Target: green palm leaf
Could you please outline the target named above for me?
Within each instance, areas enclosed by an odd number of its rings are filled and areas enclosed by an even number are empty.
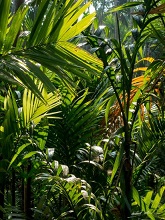
[[[92,139],[94,143],[98,140],[100,140],[101,132],[101,126],[99,126],[99,121],[101,125],[102,118],[104,117],[103,110],[103,102],[100,101],[100,96],[93,100],[88,100],[89,93],[87,89],[86,91],[80,91],[77,98],[73,96],[68,92],[62,94],[62,104],[59,109],[61,111],[60,116],[63,120],[54,120],[52,123],[54,124],[50,128],[47,144],[48,147],[52,146],[55,150],[55,158],[61,162],[65,163],[69,166],[76,163],[77,158],[76,154],[79,154],[78,150],[85,147],[85,143],[91,143]]]
[[[10,8],[11,0],[7,0],[5,1],[1,1],[0,4],[0,51],[1,51],[3,46],[7,30],[8,20]]]
[[[39,78],[46,86],[51,91],[56,90],[49,79],[45,74],[42,67],[43,66],[58,74],[58,75],[68,87],[72,82],[72,78],[70,74],[90,80],[91,78],[91,73],[99,76],[102,69],[102,63],[101,61],[72,43],[68,42],[76,36],[78,35],[90,25],[95,17],[95,14],[90,14],[79,20],[80,15],[84,13],[91,3],[88,3],[82,6],[82,0],[76,1],[72,0],[62,1],[51,0],[39,1],[37,6],[34,6],[35,14],[33,14],[34,19],[29,15],[33,11],[31,7],[25,4],[20,7],[15,14],[10,14],[11,1],[7,0],[8,1],[1,1],[0,14],[0,49],[1,53],[0,60],[0,78],[7,81],[24,85],[30,89],[39,97],[42,98],[41,94],[37,87],[33,82],[31,75],[36,78]],[[25,25],[28,19],[32,25],[32,26]],[[5,75],[7,71],[9,74]]]
[[[17,11],[12,17],[12,21],[10,26],[8,27],[8,31],[5,37],[3,52],[4,54],[8,52],[12,47],[15,41],[16,39],[17,41],[17,35],[18,35],[21,28],[22,23],[25,16],[29,8],[28,7],[28,6],[24,7],[20,7]]]
[[[34,95],[31,91],[31,90],[26,89],[24,90],[23,101],[23,107],[22,111],[23,115],[23,126],[25,127],[27,127],[31,124],[29,123],[34,123],[34,125],[36,125],[40,122],[42,118],[51,115],[53,115],[53,111],[52,113],[48,113],[50,110],[54,108],[60,104],[60,98],[58,93],[54,94],[55,93],[47,93],[41,82],[38,85],[38,90],[41,92],[42,96],[46,102],[44,102]]]
[[[30,130],[34,130],[34,129],[41,121],[41,119],[51,117],[56,118],[54,114],[58,113],[54,111],[50,112],[52,110],[60,104],[60,97],[58,92],[54,93],[48,93],[41,82],[36,81],[34,82],[41,94],[45,101],[44,102],[38,97],[33,94],[31,90],[27,89],[24,90],[23,98],[22,103],[22,107],[18,108],[17,102],[15,96],[11,90],[9,90],[8,95],[5,97],[4,104],[5,113],[4,120],[0,128],[0,136],[1,146],[0,151],[5,159],[11,159],[13,152],[14,154],[17,147],[18,150],[11,160],[10,167],[13,163],[26,147],[33,144],[34,140],[31,140],[30,134]],[[41,128],[37,127],[35,132],[38,132],[38,136],[34,138],[38,144],[38,146],[42,151],[45,145],[45,139],[47,138],[47,134],[45,134],[48,125],[48,121],[46,124],[44,122],[41,126]],[[26,155],[23,159],[30,157],[39,152],[33,151]]]

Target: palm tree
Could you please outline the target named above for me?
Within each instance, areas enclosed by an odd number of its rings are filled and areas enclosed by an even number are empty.
[[[162,20],[162,16],[155,16],[153,10],[157,10],[150,0],[149,6],[144,4],[145,14],[139,14],[140,20],[135,18],[137,30],[128,33],[124,39],[120,35],[119,20],[117,15],[118,39],[105,39],[101,36],[89,35],[89,31],[83,31],[92,47],[91,51],[96,52],[93,56],[76,46],[75,43],[85,38],[79,33],[87,28],[85,22],[89,25],[95,15],[87,15],[80,20],[79,15],[87,10],[88,4],[79,7],[82,1],[75,2],[71,1],[47,1],[35,1],[28,9],[20,6],[15,14],[11,14],[5,34],[2,48],[2,78],[4,73],[8,74],[5,79],[18,85],[3,84],[5,98],[1,96],[1,104],[5,100],[1,115],[1,151],[4,158],[0,161],[1,171],[6,171],[1,177],[1,191],[7,196],[7,182],[2,182],[2,176],[12,180],[12,194],[12,205],[17,198],[24,203],[24,211],[29,218],[56,219],[121,219],[149,217],[153,219],[163,215],[164,208],[162,180],[158,182],[160,186],[158,190],[154,185],[153,177],[159,179],[159,174],[157,170],[157,157],[153,157],[158,146],[163,146],[164,122],[164,109],[162,104],[164,69],[163,60],[157,60],[150,57],[145,57],[142,49],[146,39],[159,34],[159,29],[152,27],[152,23],[158,19]],[[23,16],[22,21],[14,40],[9,37],[19,16]],[[113,11],[130,7],[140,2],[134,2],[120,7]],[[23,196],[19,195],[15,187],[20,185],[24,190]],[[17,212],[19,207],[18,203],[12,213]],[[4,196],[1,192],[0,202],[4,200]],[[21,98],[17,99],[15,93],[19,93]],[[100,74],[103,62],[104,72]],[[157,144],[154,139],[163,140]],[[6,7],[8,6],[1,2],[1,6]],[[59,119],[55,118],[57,111]],[[24,92],[20,85],[25,87]],[[26,14],[20,13],[21,9]],[[151,174],[156,169],[154,176]],[[147,184],[144,177],[148,179]],[[33,209],[33,213],[28,211]]]
[[[0,136],[1,144],[1,154],[3,157],[1,161],[1,169],[6,172],[1,172],[0,182],[2,199],[0,204],[2,209],[4,206],[4,199],[7,182],[7,177],[10,177],[10,173],[8,170],[11,166],[13,167],[12,176],[12,204],[14,207],[15,203],[15,166],[12,164],[18,160],[19,156],[23,154],[22,163],[28,158],[36,154],[40,151],[42,152],[44,149],[45,136],[44,129],[48,126],[48,122],[40,123],[43,118],[48,118],[49,116],[48,111],[54,108],[60,104],[60,98],[58,93],[47,93],[41,82],[38,85],[38,89],[41,93],[46,103],[45,103],[33,94],[30,90],[26,89],[24,91],[22,103],[22,106],[19,107],[13,93],[10,88],[4,102],[4,114],[5,114],[3,122],[0,128],[1,132]],[[30,178],[26,178],[24,188],[24,201],[21,203],[24,203],[24,209],[25,213],[29,215],[29,203],[31,195],[30,190],[31,185]],[[31,163],[27,163],[25,167],[30,173],[31,167]],[[56,113],[52,112],[50,115],[52,116]],[[30,153],[29,155],[28,150]],[[21,166],[21,164],[18,165]],[[2,219],[2,213],[1,216]]]
[[[11,166],[18,155],[11,160],[12,155],[14,155],[18,148],[19,155],[30,143],[24,144],[19,137],[27,131],[37,125],[40,121],[42,117],[46,117],[45,111],[49,111],[54,105],[53,103],[57,101],[55,95],[57,91],[50,79],[55,79],[57,74],[63,84],[67,86],[73,94],[76,91],[72,88],[72,84],[74,77],[78,79],[80,77],[90,81],[92,74],[98,76],[102,68],[102,62],[97,59],[71,42],[78,35],[87,27],[91,24],[95,16],[95,12],[79,20],[80,15],[84,13],[91,3],[88,3],[81,7],[82,0],[76,2],[71,0],[60,2],[55,0],[37,1],[33,4],[28,1],[0,1],[0,24],[1,28],[0,35],[0,68],[1,72],[0,76],[2,85],[7,96],[4,107],[5,111],[1,112],[6,116],[2,118],[1,135],[1,145],[0,149],[1,157],[1,166],[3,170],[7,170],[8,164],[7,159],[12,161]],[[23,104],[17,105],[15,98],[13,94],[12,90],[20,90],[21,86],[25,88],[23,100]],[[1,209],[4,205],[5,179],[1,177],[1,194],[0,192]],[[39,83],[34,83],[36,78],[43,82],[49,91],[55,93],[47,96]],[[23,105],[23,115],[19,116],[19,111]],[[9,88],[10,84],[17,85],[10,89]],[[37,97],[43,102],[42,105]],[[3,214],[1,210],[1,217],[2,218]],[[15,2],[15,8],[12,6]],[[5,150],[7,146],[8,151]],[[32,92],[28,91],[29,88]],[[43,141],[41,142],[44,146]]]
[[[1,79],[13,83],[30,88],[36,95],[41,96],[31,77],[38,77],[48,88],[51,92],[55,89],[46,75],[44,70],[41,65],[54,73],[58,74],[66,85],[72,81],[72,77],[67,73],[70,72],[78,77],[90,78],[86,71],[91,71],[91,73],[95,74],[99,73],[102,67],[102,63],[98,60],[69,41],[82,32],[86,27],[90,25],[95,15],[95,13],[89,15],[80,20],[78,20],[81,14],[89,7],[89,3],[85,5],[79,10],[82,1],[77,1],[75,4],[73,0],[65,1],[62,3],[55,1],[48,0],[44,2],[37,2],[37,4],[32,7],[29,2],[25,2],[21,5],[19,4],[23,1],[17,1],[19,7],[15,13],[10,13],[12,4],[10,0],[0,2],[1,14],[0,18],[1,30],[0,34],[1,72]]]
[[[99,58],[104,62],[104,71],[107,75],[114,93],[112,97],[110,97],[107,107],[106,121],[110,128],[110,132],[114,132],[121,137],[121,142],[112,172],[112,176],[110,181],[111,185],[114,180],[115,174],[119,175],[116,184],[120,183],[119,185],[121,192],[121,196],[119,200],[120,208],[117,209],[124,220],[131,216],[132,184],[133,163],[134,161],[132,152],[136,153],[136,143],[134,140],[134,132],[141,122],[140,116],[140,111],[143,115],[145,109],[151,111],[151,107],[148,107],[153,105],[153,101],[152,96],[154,92],[158,98],[159,92],[159,80],[162,76],[164,67],[160,63],[163,61],[155,61],[149,57],[145,58],[142,49],[145,44],[146,39],[151,36],[152,24],[154,22],[161,19],[161,16],[149,16],[153,6],[150,0],[150,4],[144,5],[145,12],[143,13],[144,17],[137,21],[136,25],[138,28],[132,32],[134,40],[129,32],[123,40],[120,34],[119,18],[117,15],[116,17],[118,25],[118,39],[105,39],[100,36],[87,36],[88,42],[95,48],[95,52]],[[144,3],[134,2],[129,4],[128,3],[110,11],[113,12]],[[152,62],[149,67],[139,65],[146,61]],[[141,64],[145,66],[149,64]],[[140,75],[136,75],[137,71]],[[113,130],[111,127],[115,125]],[[142,117],[144,121],[146,118]],[[117,127],[115,122],[117,122]]]

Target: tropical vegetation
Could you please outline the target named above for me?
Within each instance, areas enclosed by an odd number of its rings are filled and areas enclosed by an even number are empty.
[[[35,0],[31,1],[19,0],[0,0],[0,84],[1,88],[0,97],[0,219],[27,219],[55,220],[64,219],[88,220],[129,219],[165,219],[165,168],[163,161],[165,154],[165,103],[164,85],[165,79],[164,68],[165,4],[164,0],[126,1],[120,1],[116,2],[100,0],[87,1],[79,0]],[[96,11],[91,13],[91,7],[95,7]]]

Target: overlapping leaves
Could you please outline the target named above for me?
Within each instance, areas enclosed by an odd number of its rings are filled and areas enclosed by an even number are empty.
[[[10,167],[16,159],[24,150],[24,149],[30,145],[34,145],[30,135],[33,135],[34,130],[41,121],[41,119],[50,117],[54,117],[57,112],[53,111],[50,114],[50,111],[60,104],[60,97],[58,93],[51,93],[53,92],[48,93],[41,82],[37,86],[45,101],[45,103],[32,93],[30,89],[25,89],[22,100],[22,105],[20,108],[17,104],[15,96],[10,89],[7,96],[5,99],[5,106],[4,104],[5,111],[5,115],[4,120],[0,128],[1,132],[1,137],[2,146],[1,150],[5,159],[6,154],[6,158],[11,157],[12,151],[10,150],[11,144],[12,146],[16,143],[16,148],[18,147],[17,153],[13,157],[12,161],[11,159]],[[41,146],[46,142],[41,139],[45,139],[44,135],[44,131],[46,125],[44,125],[42,129],[37,128],[38,136],[36,140],[39,145],[38,147],[42,150],[44,146]],[[25,139],[25,143],[20,140]],[[37,82],[34,83],[37,84]],[[34,151],[32,154],[33,155]]]
[[[54,72],[62,78],[64,82],[71,82],[71,80],[68,76],[68,71],[79,77],[83,77],[89,80],[91,76],[86,72],[88,71],[94,74],[98,74],[102,67],[102,63],[87,52],[68,42],[76,36],[80,34],[85,28],[91,24],[95,16],[95,13],[89,15],[81,19],[78,18],[89,8],[90,2],[82,6],[82,0],[76,1],[71,0],[61,1],[54,0],[54,1],[47,0],[39,2],[33,9],[30,5],[23,4],[14,15],[10,12],[11,0],[9,0],[0,2],[0,25],[1,29],[0,34],[0,51],[1,55],[0,60],[0,75],[1,79],[14,83],[17,83],[25,86],[32,90],[37,95],[41,98],[41,95],[38,89],[32,81],[30,75],[39,78],[47,87],[51,91],[55,90],[49,79],[45,74],[42,68],[37,64],[40,64]],[[32,25],[30,27],[26,24],[28,19]],[[32,11],[34,16],[29,16]]]

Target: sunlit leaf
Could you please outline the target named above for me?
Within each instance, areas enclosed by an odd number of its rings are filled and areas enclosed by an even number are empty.
[[[28,143],[24,144],[18,148],[17,152],[16,153],[13,157],[9,165],[8,170],[10,168],[13,163],[14,163],[18,156],[20,156],[20,155],[24,149],[30,145],[31,145],[31,143]]]
[[[109,10],[108,13],[115,12],[129,8],[143,4],[143,2],[129,2],[124,4]]]

